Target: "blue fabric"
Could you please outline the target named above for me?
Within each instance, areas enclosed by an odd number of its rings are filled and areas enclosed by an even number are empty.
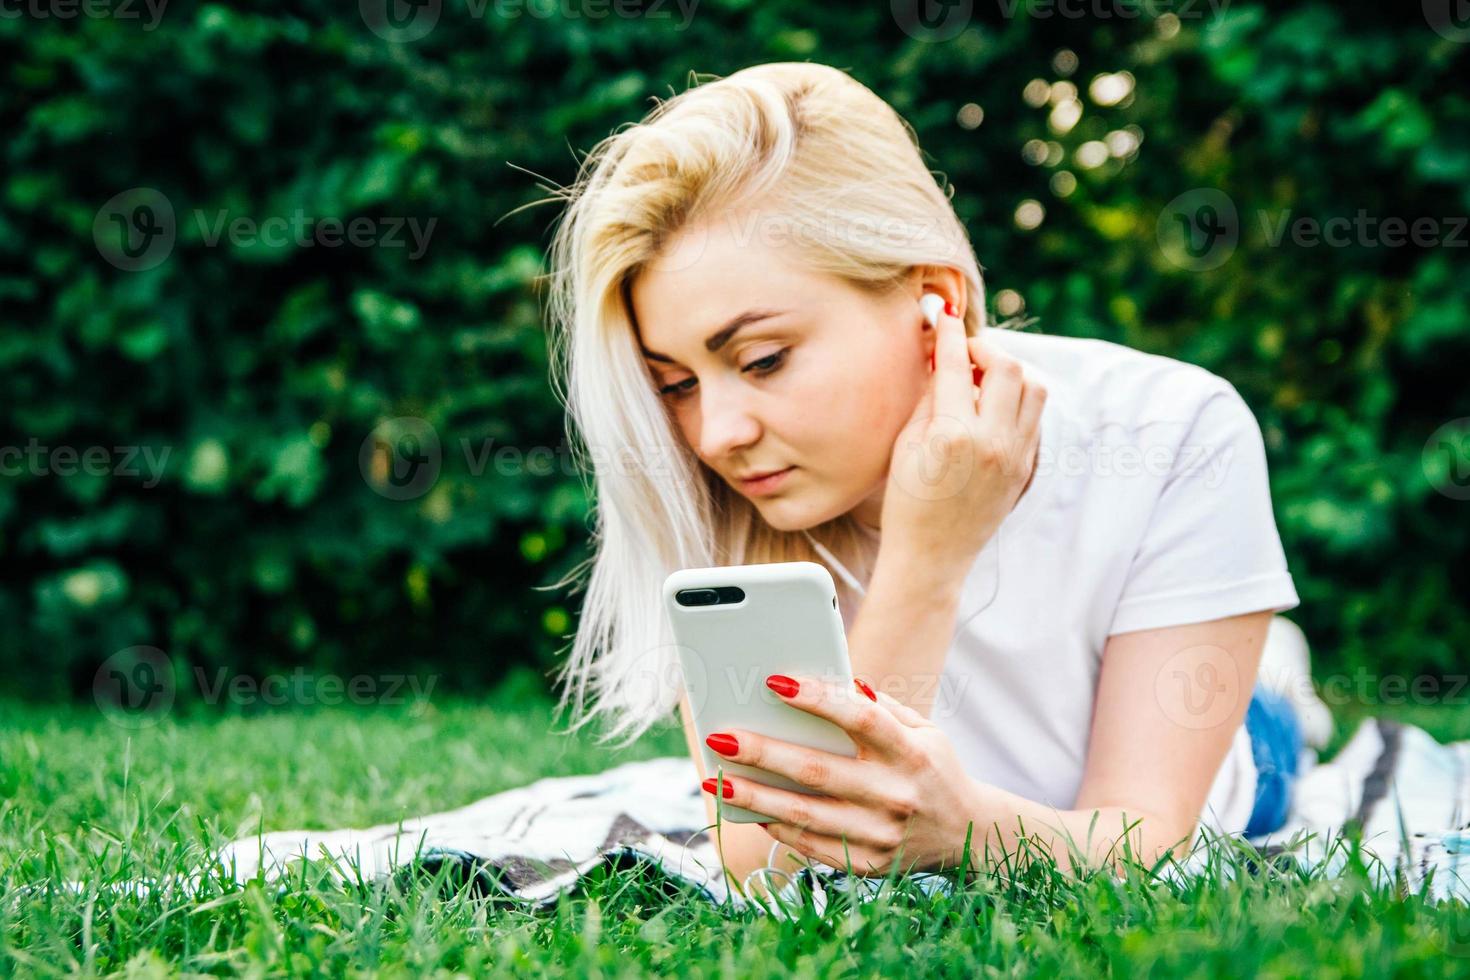
[[[1292,706],[1284,697],[1257,684],[1246,713],[1245,724],[1251,743],[1253,757],[1258,775],[1254,806],[1245,831],[1247,837],[1263,834],[1279,829],[1285,823],[1290,803],[1292,783],[1297,773],[1299,756],[1303,743],[1299,722]]]

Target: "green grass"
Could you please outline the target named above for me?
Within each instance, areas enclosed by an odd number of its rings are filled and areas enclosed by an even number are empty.
[[[1209,876],[1172,887],[1135,868],[1121,880],[1102,873],[1075,881],[1041,862],[984,877],[954,896],[925,897],[901,886],[868,904],[850,905],[838,894],[820,917],[809,908],[792,919],[745,914],[731,918],[687,890],[670,896],[651,873],[598,873],[549,911],[533,912],[491,903],[438,878],[334,885],[309,866],[283,889],[210,883],[194,901],[102,892],[100,882],[189,871],[203,848],[253,830],[374,824],[455,806],[544,776],[592,772],[620,762],[685,751],[678,728],[664,728],[622,753],[547,733],[552,703],[525,674],[483,702],[435,698],[418,709],[295,709],[247,717],[176,714],[155,727],[128,733],[92,710],[0,703],[0,975],[375,974],[408,976],[462,974],[631,975],[650,972],[702,975],[863,975],[1117,972],[1121,975],[1356,975],[1360,974],[1461,975],[1470,970],[1470,919],[1463,909],[1373,890],[1360,875],[1329,881],[1299,875]],[[1443,738],[1470,737],[1470,711],[1442,709],[1395,713]],[[22,887],[62,879],[87,881],[81,893]]]

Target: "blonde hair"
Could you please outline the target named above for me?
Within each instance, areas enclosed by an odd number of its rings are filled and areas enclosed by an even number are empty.
[[[882,98],[841,70],[820,64],[789,62],[756,65],[703,85],[693,73],[688,90],[656,105],[641,122],[605,137],[583,161],[575,184],[556,193],[568,202],[552,241],[550,307],[553,386],[567,411],[569,444],[580,473],[593,472],[594,554],[552,588],[564,587],[591,566],[578,628],[558,678],[563,686],[558,711],[573,703],[576,729],[602,715],[614,722],[601,738],[633,740],[677,707],[683,683],[660,591],[666,575],[679,568],[800,560],[822,562],[813,540],[868,575],[861,530],[844,514],[804,533],[777,531],[682,443],[642,359],[626,288],[681,230],[739,205],[751,205],[809,232],[793,242],[807,267],[876,294],[898,287],[917,265],[955,267],[967,281],[966,332],[974,336],[984,324],[985,300],[980,270],[966,231],[923,159],[913,130]],[[901,237],[858,232],[870,227],[904,229]],[[845,609],[854,599],[838,575]]]

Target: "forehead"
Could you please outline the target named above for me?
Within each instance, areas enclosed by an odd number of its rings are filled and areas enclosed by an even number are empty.
[[[753,212],[729,212],[716,219],[691,226],[677,234],[660,256],[642,270],[629,289],[643,344],[652,350],[669,351],[687,347],[734,316],[753,307],[804,309],[831,299],[842,286],[834,277],[817,274],[804,266],[782,219]]]

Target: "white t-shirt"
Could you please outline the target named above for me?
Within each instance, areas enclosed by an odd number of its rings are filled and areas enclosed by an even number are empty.
[[[1026,375],[1047,387],[1037,464],[1031,484],[975,560],[961,592],[954,635],[930,716],[950,737],[971,777],[1061,809],[1073,807],[1082,778],[1103,651],[1111,634],[1209,620],[1259,610],[1285,611],[1299,604],[1273,517],[1261,428],[1232,384],[1201,367],[1100,340],[987,329],[983,337],[1021,362]],[[1252,809],[1257,776],[1243,724],[1212,786],[1200,822],[1222,833],[1243,832]]]

